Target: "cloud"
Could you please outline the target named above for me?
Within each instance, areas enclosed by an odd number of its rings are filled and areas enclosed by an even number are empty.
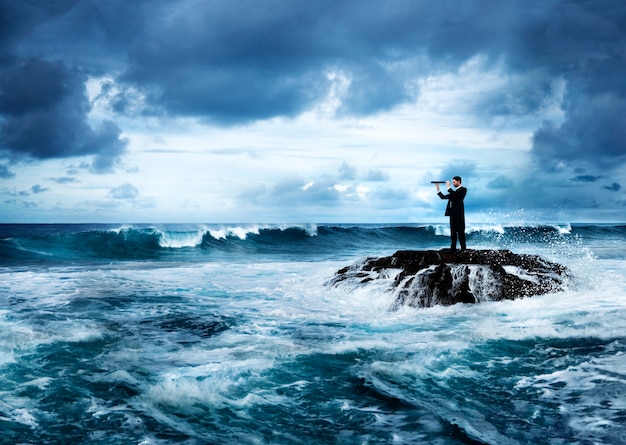
[[[34,202],[30,201],[22,201],[22,204],[24,207],[30,209],[39,207],[38,206],[38,204]]]
[[[103,154],[94,165],[96,171],[111,169],[124,144],[119,132],[90,129],[85,122],[84,84],[88,73],[110,75],[103,94],[117,113],[192,116],[220,125],[233,125],[280,116],[293,117],[309,109],[327,96],[332,86],[328,73],[342,73],[348,81],[338,110],[340,114],[363,116],[385,111],[418,98],[417,79],[437,72],[454,71],[476,56],[483,56],[487,66],[499,66],[509,78],[500,88],[479,99],[473,110],[487,117],[518,117],[539,112],[553,97],[554,80],[564,80],[567,86],[563,107],[565,121],[546,123],[535,132],[533,154],[548,163],[562,157],[572,161],[581,155],[590,162],[605,165],[611,158],[624,156],[624,133],[620,118],[626,110],[624,78],[626,67],[624,55],[626,6],[621,0],[574,2],[567,0],[531,2],[477,0],[463,3],[398,1],[392,6],[377,1],[347,2],[297,0],[275,3],[241,0],[230,2],[99,2],[64,1],[53,7],[47,2],[33,2],[21,8],[5,0],[2,6],[12,12],[6,24],[4,52],[31,54],[29,59],[14,58],[13,66],[6,67],[5,82],[16,84],[20,93],[6,99],[4,109],[10,119],[20,108],[31,111],[31,125],[48,123],[52,116],[33,122],[35,110],[57,110],[70,104],[68,117],[57,117],[62,131],[73,121],[78,134],[62,149],[57,134],[49,148],[37,146],[15,127],[8,137],[13,151],[35,155]],[[108,148],[90,148],[79,141],[82,134]],[[27,90],[41,92],[26,97]],[[33,79],[45,79],[39,85]]]
[[[15,175],[16,174],[9,170],[8,166],[1,164],[0,165],[0,178],[7,179],[13,178]]]
[[[424,202],[418,199],[413,192],[405,188],[394,188],[385,184],[376,188],[360,182],[358,169],[344,162],[335,174],[323,174],[313,178],[306,178],[299,176],[286,177],[272,185],[258,185],[238,194],[238,205],[251,204],[265,212],[269,210],[275,214],[283,215],[288,211],[290,218],[300,213],[311,213],[313,208],[316,215],[324,215],[329,218],[340,218],[357,219],[374,210],[378,216],[383,215],[399,214],[406,218],[406,209],[427,208]],[[380,171],[375,170],[370,181],[381,182]]]
[[[70,184],[79,182],[78,178],[73,177],[69,177],[65,176],[67,177],[49,178],[53,181],[58,184]]]
[[[341,194],[335,187],[335,180],[321,178],[315,181],[307,181],[300,177],[295,176],[283,179],[270,188],[263,186],[258,187],[240,195],[243,200],[257,204],[284,207],[308,205],[323,206],[334,206],[339,204],[341,198]]]
[[[397,189],[386,187],[381,187],[373,190],[367,194],[367,199],[376,206],[377,209],[384,210],[394,210],[401,209],[405,207],[409,207],[414,208],[424,204],[417,203],[409,190],[403,188]]]
[[[363,116],[387,111],[400,104],[416,100],[416,80],[432,32],[437,32],[437,23],[424,17],[446,18],[447,11],[431,11],[441,8],[427,3],[401,2],[393,9],[374,1],[353,3],[292,1],[273,4],[243,0],[216,5],[212,2],[151,4],[149,13],[140,7],[132,7],[119,16],[141,14],[130,19],[135,26],[127,56],[128,66],[116,79],[116,93],[111,99],[117,110],[129,110],[144,100],[146,113],[202,117],[211,122],[223,125],[237,124],[279,116],[292,117],[306,111],[327,97],[333,85],[331,73],[338,73],[347,80],[338,109],[339,114]],[[476,52],[475,47],[458,60],[458,64]],[[131,38],[128,33],[116,37]],[[449,42],[450,49],[459,42]]]
[[[622,188],[620,184],[618,183],[613,182],[610,186],[603,186],[603,190],[604,189],[615,192],[621,191]]]
[[[626,45],[626,33],[621,25],[626,18],[626,6],[623,2],[602,1],[598,2],[565,3],[556,9],[551,38],[545,42],[549,45],[545,54],[554,55],[554,61],[545,63],[554,71],[559,70],[566,83],[565,95],[562,105],[565,119],[560,123],[548,121],[534,132],[532,153],[548,170],[559,164],[575,166],[588,165],[597,169],[610,169],[626,162],[626,129],[623,124],[623,117],[626,113],[626,85],[623,81],[626,75],[626,57],[621,49]]]
[[[389,175],[379,169],[371,169],[366,172],[364,179],[366,181],[377,182],[381,182],[388,181],[389,179]]]
[[[50,189],[40,186],[42,185],[37,184],[33,186],[32,186],[30,190],[32,193],[37,194],[45,192],[49,190]]]
[[[120,137],[121,131],[114,122],[106,121],[94,128],[88,123],[87,117],[90,107],[85,88],[85,76],[74,70],[67,68],[62,62],[53,62],[39,58],[30,58],[3,69],[0,75],[0,152],[15,160],[25,157],[41,159],[63,158],[90,155],[94,155],[93,170],[98,173],[110,172],[126,151],[127,141]]]
[[[489,188],[498,188],[500,189],[505,188],[509,188],[513,187],[514,183],[514,182],[510,177],[502,175],[500,175],[495,178],[488,183],[487,186]]]
[[[451,180],[452,177],[457,176],[461,176],[462,180],[464,184],[473,179],[477,174],[477,165],[475,161],[467,160],[455,160],[451,162],[441,170],[441,174],[442,180]]]
[[[343,162],[343,163],[339,169],[339,178],[342,180],[354,180],[356,177],[356,169],[355,167],[350,165],[346,162]]]
[[[332,85],[328,72],[342,72],[349,81],[340,108],[340,113],[352,115],[374,114],[415,99],[415,77],[426,55],[457,66],[483,49],[483,44],[499,41],[490,38],[493,26],[480,19],[483,15],[482,7],[463,8],[462,17],[445,5],[401,1],[393,9],[375,1],[352,3],[292,1],[278,4],[241,0],[227,3],[206,2],[104,3],[74,2],[56,10],[38,3],[15,14],[22,33],[21,49],[36,54],[45,50],[50,57],[81,63],[88,62],[92,71],[105,70],[116,78],[105,86],[111,107],[119,113],[134,113],[142,103],[144,113],[202,117],[219,124],[242,123],[279,116],[296,116],[326,97]],[[511,20],[517,17],[505,7],[489,7]],[[42,42],[59,40],[64,44],[56,47]]]
[[[263,207],[283,208],[310,207],[334,208],[343,206],[349,203],[365,204],[369,199],[377,199],[377,195],[371,192],[369,188],[354,180],[357,175],[356,168],[350,166],[344,162],[337,175],[321,175],[312,179],[308,179],[298,176],[285,177],[272,186],[260,185],[249,189],[239,194],[239,198],[242,203],[249,203]]]
[[[126,182],[119,186],[114,188],[109,191],[108,196],[109,197],[116,200],[133,200],[137,198],[139,194],[139,190],[131,184]]]
[[[572,179],[574,180],[572,181],[581,182],[585,182],[587,183],[592,182],[596,182],[602,178],[602,176],[596,175],[578,175]]]

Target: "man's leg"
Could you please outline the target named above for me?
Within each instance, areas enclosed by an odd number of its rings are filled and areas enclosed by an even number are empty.
[[[459,239],[461,250],[466,250],[466,237],[464,224],[463,226],[462,224],[460,228],[459,226]]]
[[[450,221],[451,241],[451,250],[456,250],[457,234],[457,228],[455,222],[452,217],[450,217]]]

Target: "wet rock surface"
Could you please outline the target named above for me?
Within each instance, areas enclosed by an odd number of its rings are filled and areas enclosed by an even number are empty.
[[[537,255],[517,254],[507,250],[471,250],[452,252],[445,250],[436,250],[412,251],[399,251],[388,257],[372,257],[366,258],[350,266],[340,269],[327,284],[331,286],[367,286],[382,280],[389,283],[388,291],[395,294],[393,309],[405,305],[416,307],[431,307],[437,305],[450,305],[458,303],[475,303],[487,301],[511,300],[564,291],[569,275],[568,269],[560,264],[548,261]]]

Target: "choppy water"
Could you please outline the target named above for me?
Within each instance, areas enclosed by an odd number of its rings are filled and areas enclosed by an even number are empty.
[[[346,225],[256,226],[200,226],[2,225],[0,234],[0,443],[80,444],[626,444],[626,225],[546,225],[515,227],[483,226],[469,229],[469,248],[505,248],[520,253],[535,253],[570,267],[575,278],[567,291],[523,300],[390,311],[391,296],[375,286],[348,291],[323,284],[339,269],[365,256],[388,255],[399,249],[438,249],[449,245],[445,226]]]

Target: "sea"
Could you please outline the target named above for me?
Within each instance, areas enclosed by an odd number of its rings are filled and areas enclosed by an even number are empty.
[[[394,293],[388,282],[363,286],[332,286],[328,284],[338,270],[369,257],[392,255],[397,250],[437,250],[450,246],[448,224],[99,224],[0,225],[0,444],[472,444],[626,444],[626,224],[538,223],[503,225],[493,223],[467,227],[469,249],[507,249],[515,253],[536,254],[569,268],[565,291],[522,299],[419,308],[393,308]]]

